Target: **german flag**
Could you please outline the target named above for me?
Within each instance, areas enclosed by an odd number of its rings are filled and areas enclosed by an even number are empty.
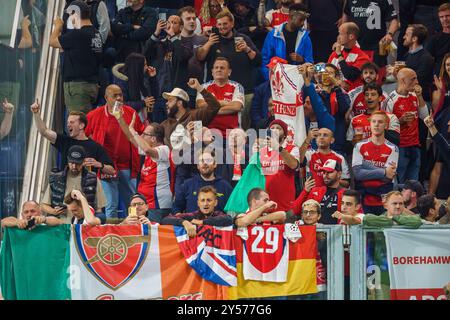
[[[258,298],[282,296],[311,294],[318,292],[316,280],[316,256],[317,252],[316,235],[316,226],[300,226],[302,238],[295,243],[288,241],[289,249],[289,259],[287,271],[288,273],[286,282],[265,282],[261,281],[245,280],[243,274],[243,241],[240,237],[236,236],[237,271],[238,277],[238,283],[237,287],[229,287],[229,299],[254,298]]]

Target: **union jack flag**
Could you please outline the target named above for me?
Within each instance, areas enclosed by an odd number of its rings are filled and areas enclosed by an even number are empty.
[[[188,264],[203,278],[217,284],[227,286],[237,286],[236,257],[236,253],[234,245],[233,226],[225,227],[199,226],[197,229],[197,236],[193,238],[189,238],[184,228],[178,226],[174,226],[175,235],[181,250]]]

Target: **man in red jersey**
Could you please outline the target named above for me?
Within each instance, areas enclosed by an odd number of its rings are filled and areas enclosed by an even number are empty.
[[[260,150],[260,159],[263,173],[266,179],[265,188],[271,199],[278,204],[278,209],[282,211],[288,210],[295,199],[295,174],[299,167],[299,148],[293,145],[287,145],[286,141],[286,137],[288,133],[288,127],[286,123],[279,119],[271,121],[269,126],[271,137],[267,145]]]
[[[366,112],[353,117],[347,132],[347,140],[352,142],[354,144],[363,140],[367,139],[371,136],[370,123],[370,116],[376,111],[381,110],[381,102],[383,99],[383,93],[381,87],[375,83],[365,84],[363,90],[364,96],[367,108]],[[393,113],[387,113],[389,120],[389,124],[386,133],[386,139],[398,146],[400,137],[400,126],[398,118]]]
[[[306,176],[312,176],[315,182],[315,186],[318,187],[325,186],[323,179],[323,172],[319,169],[330,159],[336,160],[342,166],[342,174],[340,182],[341,187],[349,187],[350,173],[347,163],[344,157],[338,153],[331,150],[331,145],[334,141],[333,131],[327,128],[323,128],[319,129],[311,129],[300,150],[300,161],[306,168]],[[318,148],[317,150],[311,149],[306,150],[305,146],[311,145],[311,140],[315,138]]]
[[[85,130],[86,135],[104,147],[107,153],[113,161],[117,173],[113,176],[109,176],[101,175],[101,180],[104,193],[107,199],[106,214],[108,218],[117,218],[117,213],[119,196],[127,207],[129,200],[136,191],[136,180],[140,167],[140,160],[137,148],[130,143],[125,135],[121,130],[118,122],[113,114],[114,111],[118,112],[122,109],[124,121],[129,125],[134,115],[136,118],[134,128],[140,135],[144,130],[144,126],[133,108],[123,105],[123,96],[121,88],[116,85],[111,85],[106,88],[105,96],[106,104],[91,111],[87,114],[88,124]]]
[[[214,61],[212,72],[213,80],[202,85],[206,90],[214,95],[220,103],[221,107],[218,113],[211,122],[208,127],[211,129],[218,129],[225,138],[226,134],[226,130],[240,127],[240,114],[244,104],[244,89],[239,83],[229,80],[232,71],[231,66],[227,58],[223,57],[219,57]],[[196,99],[197,108],[204,108],[209,106],[200,94],[197,94],[197,101]]]
[[[398,73],[397,77],[398,81],[397,85],[397,89],[390,94],[387,101],[386,111],[395,114],[399,120],[400,124],[400,150],[398,172],[398,183],[403,183],[407,180],[419,180],[420,161],[419,118],[423,119],[429,114],[427,106],[422,95],[422,89],[418,82],[417,76],[414,70],[407,68],[403,68]]]
[[[365,102],[364,85],[371,83],[380,84],[378,75],[379,67],[375,64],[371,62],[366,62],[361,68],[361,76],[363,84],[355,88],[348,93],[351,101],[350,105],[350,109],[347,118],[350,119],[357,115],[365,113],[367,109],[366,100]],[[387,100],[387,93],[383,92],[381,97],[382,109],[384,109],[386,98]]]
[[[398,147],[391,143],[385,139],[385,130],[388,126],[389,118],[387,114],[383,111],[375,111],[370,118],[370,126],[372,134],[370,138],[356,144],[353,151],[352,166],[355,178],[355,187],[362,195],[364,212],[380,215],[384,210],[382,199],[382,195],[392,191],[393,187],[392,181],[395,177],[398,164],[399,154]]]
[[[339,34],[336,42],[333,46],[333,52],[327,61],[340,69],[348,85],[347,91],[351,90],[356,87],[362,84],[362,82],[360,78],[362,65],[371,60],[357,45],[357,40],[359,33],[359,28],[354,22],[348,22],[342,24],[339,28]]]
[[[305,185],[304,189],[294,203],[291,208],[294,214],[300,214],[304,202],[311,199],[315,200],[320,203],[322,216],[320,221],[324,224],[336,224],[336,220],[331,215],[336,211],[340,211],[341,207],[342,195],[346,189],[340,187],[340,181],[342,172],[342,168],[339,162],[333,159],[330,159],[325,162],[323,166],[319,168],[323,176],[324,186],[314,187],[314,181],[311,179],[307,179]]]

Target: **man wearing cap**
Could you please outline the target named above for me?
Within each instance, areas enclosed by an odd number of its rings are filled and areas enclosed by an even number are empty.
[[[124,120],[128,125],[131,123],[133,116],[135,117],[134,128],[137,133],[141,134],[145,128],[135,110],[129,106],[123,104],[123,96],[121,88],[116,85],[109,85],[106,89],[105,94],[106,104],[93,110],[87,114],[88,124],[85,131],[87,136],[91,137],[95,141],[104,147],[106,151],[113,161],[116,171],[115,175],[111,176],[101,175],[102,181],[102,186],[107,199],[106,214],[108,218],[117,218],[118,212],[119,196],[127,207],[128,202],[132,194],[136,193],[136,180],[140,167],[140,159],[137,148],[132,145],[120,128],[119,124],[112,112],[122,112],[122,116]]]
[[[273,114],[269,107],[269,101],[272,97],[271,85],[269,80],[266,80],[255,88],[254,95],[252,99],[251,112],[251,124],[252,128],[257,129],[266,129],[272,120]],[[287,64],[288,62],[284,59],[277,57],[272,57],[269,62],[266,66],[271,74],[273,70],[278,63]]]
[[[87,117],[83,112],[75,111],[70,112],[67,118],[67,129],[68,135],[64,134],[60,134],[48,128],[40,116],[40,105],[38,99],[30,107],[33,114],[34,123],[36,126],[39,133],[45,138],[60,152],[62,156],[60,169],[66,167],[68,151],[72,146],[77,145],[82,146],[86,152],[86,156],[84,165],[100,174],[113,175],[115,174],[114,164],[103,147],[96,142],[86,136],[85,130],[87,125]]]
[[[161,217],[157,217],[152,219],[151,214],[148,210],[149,209],[146,197],[140,193],[136,193],[131,197],[128,214],[127,218],[121,222],[121,225],[145,224],[150,224],[150,221],[156,222],[160,223]],[[130,214],[132,208],[136,208],[136,214]]]
[[[242,127],[240,119],[241,112],[245,103],[244,90],[242,85],[229,79],[232,71],[231,61],[224,57],[217,57],[212,68],[213,80],[203,84],[203,87],[214,95],[219,101],[221,107],[217,115],[216,115],[208,126],[208,128],[220,130],[223,137],[226,137],[227,133],[226,131],[240,127]],[[198,93],[196,102],[197,108],[203,108],[207,107],[207,103]]]
[[[271,122],[269,127],[271,134],[266,146],[260,149],[260,159],[263,173],[266,180],[265,189],[272,200],[278,204],[278,209],[282,211],[286,211],[291,208],[292,204],[295,199],[295,175],[299,168],[299,148],[291,144],[287,146],[286,139],[288,131],[288,127],[286,123],[280,119],[276,119]]]
[[[51,172],[49,178],[49,184],[46,189],[44,196],[41,200],[41,206],[43,211],[50,215],[59,217],[64,223],[69,223],[72,217],[72,213],[67,211],[67,207],[64,201],[65,196],[69,194],[73,190],[82,190],[85,195],[90,206],[97,209],[95,210],[100,213],[102,209],[107,204],[103,193],[101,184],[95,173],[87,170],[83,165],[86,155],[84,147],[75,145],[70,148],[68,154],[68,165],[63,171],[57,172]]]
[[[323,175],[323,179],[325,186],[318,187],[314,187],[314,180],[309,178],[306,181],[304,189],[292,205],[292,210],[294,214],[300,214],[303,202],[310,199],[313,199],[320,203],[321,207],[321,215],[322,213],[321,223],[326,224],[336,224],[336,220],[331,216],[337,211],[341,211],[341,205],[343,194],[346,189],[340,187],[340,181],[342,173],[342,165],[336,160],[330,159],[325,162],[323,166],[319,168]]]
[[[417,207],[417,202],[418,198],[425,194],[425,191],[422,185],[419,181],[415,180],[407,180],[405,183],[398,186],[398,187],[403,190],[401,192],[404,200],[404,204],[406,208],[415,214],[419,214],[419,211]]]
[[[165,92],[162,94],[163,98],[167,100],[166,105],[168,118],[160,124],[163,126],[165,135],[164,142],[166,145],[171,146],[170,138],[172,134],[179,125],[181,125],[181,129],[186,128],[187,124],[192,121],[201,121],[204,126],[208,126],[221,107],[218,100],[200,84],[196,78],[191,78],[188,83],[189,87],[197,91],[197,96],[200,94],[206,102],[207,106],[206,108],[189,109],[189,95],[183,89],[175,88],[170,92]]]
[[[312,44],[309,35],[309,31],[304,29],[304,23],[308,15],[306,5],[302,4],[294,4],[289,7],[289,17],[288,21],[277,26],[267,35],[262,51],[262,70],[264,78],[267,80],[269,79],[269,73],[266,66],[272,57],[277,56],[286,60],[291,64],[302,64],[306,62],[313,63],[313,57]]]
[[[64,85],[64,98],[66,106],[69,111],[82,111],[86,113],[91,110],[97,99],[98,92],[99,72],[103,42],[100,34],[94,27],[90,19],[90,10],[88,5],[83,1],[76,0],[72,2],[68,9],[70,15],[68,19],[74,27],[74,29],[61,35],[64,23],[62,19],[58,17],[54,20],[54,29],[50,36],[49,45],[54,48],[64,49],[64,56],[62,68],[62,74]]]

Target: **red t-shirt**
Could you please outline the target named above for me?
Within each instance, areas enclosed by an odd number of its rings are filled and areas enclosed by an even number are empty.
[[[363,140],[370,138],[371,134],[370,121],[370,115],[366,114],[361,114],[352,118],[352,119],[347,132],[347,140],[351,142],[356,134],[363,134]],[[400,134],[400,126],[399,121],[397,117],[391,113],[385,112],[389,118],[389,123],[388,130],[393,130]]]
[[[305,153],[306,169],[307,173],[311,173],[312,177],[315,181],[315,186],[318,187],[325,186],[323,179],[323,172],[319,171],[319,168],[323,166],[327,160],[331,159],[335,160],[341,164],[342,168],[342,174],[341,179],[350,179],[350,175],[348,166],[343,156],[333,151],[327,154],[324,154],[316,150],[310,149]]]
[[[245,101],[244,90],[242,86],[238,83],[234,81],[229,81],[222,87],[215,83],[215,81],[210,81],[202,85],[207,91],[212,93],[217,99],[229,102],[240,102],[243,108]],[[234,129],[240,127],[240,110],[238,113],[226,115],[216,115],[211,122],[208,127],[211,129],[219,129],[225,138],[227,129]],[[196,100],[200,100],[204,98],[198,92]]]
[[[352,167],[363,165],[363,161],[366,161],[378,168],[386,168],[389,164],[394,163],[398,166],[399,151],[396,146],[388,141],[381,145],[374,144],[371,140],[368,140],[357,143],[353,151]],[[377,195],[367,194],[364,198],[364,204],[370,206],[381,206],[382,204],[381,194]],[[385,179],[360,180],[363,186],[368,188],[373,187],[379,187],[390,182]],[[359,180],[356,176],[354,180]]]
[[[289,20],[289,14],[287,13],[282,12],[281,9],[277,9],[275,10],[271,10],[266,13],[266,18],[270,23],[270,27],[272,27],[272,28],[281,24]]]
[[[363,85],[362,85],[355,88],[348,93],[351,103],[350,102],[350,107],[352,111],[352,117],[365,113],[367,111],[367,107],[363,90]],[[383,94],[381,100],[382,109],[386,108],[385,107],[385,102],[387,98],[387,94],[383,92]]]
[[[400,147],[420,146],[419,135],[419,102],[417,97],[414,93],[410,93],[406,96],[399,95],[395,90],[389,95],[385,110],[396,115],[399,120],[406,112],[413,112],[415,116],[414,120],[408,123],[404,123],[400,125]]]
[[[355,67],[361,70],[361,68],[365,63],[370,62],[370,58],[358,47],[354,46],[350,51],[342,50],[343,57],[346,62],[349,66]],[[339,61],[336,52],[334,52],[329,56],[328,63],[335,65],[339,70],[340,68]],[[356,80],[351,81],[344,78],[345,80],[350,86],[349,91],[355,88],[358,86],[362,85],[362,80],[359,76]]]
[[[260,156],[262,169],[266,179],[266,191],[269,195],[270,199],[278,204],[277,210],[286,211],[290,209],[295,199],[295,170],[289,168],[276,150],[269,151],[267,147],[261,149]],[[299,148],[289,144],[286,148],[286,150],[297,159],[299,158]]]

